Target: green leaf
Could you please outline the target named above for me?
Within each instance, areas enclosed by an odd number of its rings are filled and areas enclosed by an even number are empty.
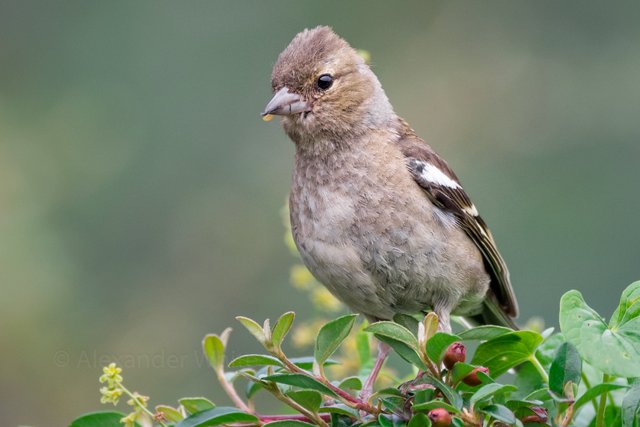
[[[611,391],[626,388],[629,386],[619,384],[607,383],[603,383],[592,387],[586,390],[575,402],[573,406],[575,412],[581,407],[602,394]]]
[[[536,390],[527,395],[523,400],[540,400],[547,401],[551,399],[550,392],[548,388],[542,388],[537,390]]]
[[[640,318],[638,314],[638,294],[640,286],[640,282],[635,282],[624,291],[619,306],[616,310],[611,322],[611,326],[607,326],[603,318],[586,304],[581,294],[577,291],[570,291],[564,294],[560,303],[560,323],[561,329],[567,340],[574,345],[584,360],[592,366],[609,375],[627,377],[636,377],[640,375]]]
[[[276,374],[264,377],[263,380],[299,387],[305,389],[309,389],[316,390],[322,393],[335,397],[338,397],[332,390],[318,380],[302,374],[286,373],[282,374]]]
[[[176,424],[176,427],[201,427],[232,423],[254,423],[258,422],[258,418],[256,416],[243,412],[236,408],[230,407],[215,407],[217,408],[207,410],[193,414]]]
[[[550,390],[558,394],[563,394],[564,390],[565,384],[570,381],[575,384],[579,384],[581,378],[582,366],[582,362],[576,348],[570,342],[565,342],[559,347],[550,369],[549,374],[549,386]]]
[[[444,396],[449,402],[453,406],[458,409],[462,409],[463,404],[463,400],[461,396],[453,389],[435,377],[429,376],[429,381],[437,388],[441,391]]]
[[[256,338],[261,344],[265,345],[267,342],[266,336],[263,330],[263,327],[253,320],[249,318],[242,316],[237,316],[236,319]]]
[[[85,414],[71,422],[70,427],[108,427],[121,426],[120,419],[126,416],[125,414],[113,411],[100,411]]]
[[[356,343],[356,348],[358,355],[360,369],[367,368],[371,368],[372,360],[370,348],[369,334],[367,334],[362,327],[357,331],[355,339]]]
[[[499,326],[491,325],[483,325],[466,330],[459,333],[458,336],[463,340],[488,340],[493,339],[505,334],[513,332],[513,330],[509,328]]]
[[[315,360],[321,365],[334,353],[350,332],[357,315],[353,314],[349,314],[338,318],[324,325],[320,330],[316,339],[314,354]]]
[[[373,394],[371,396],[369,400],[371,401],[375,398],[377,398],[383,396],[392,396],[403,397],[403,394],[397,388],[390,387],[379,390]]]
[[[516,331],[506,333],[482,343],[477,349],[471,363],[489,368],[491,376],[496,378],[511,368],[520,364],[533,355],[537,347],[541,343],[542,338],[538,333],[531,331]]]
[[[276,348],[280,348],[283,341],[286,335],[290,329],[292,325],[295,318],[295,312],[289,311],[281,316],[278,320],[273,328],[272,335],[272,342]]]
[[[321,405],[322,401],[322,397],[321,393],[315,390],[299,390],[295,391],[290,391],[285,394],[299,404],[313,413],[317,413]]]
[[[544,402],[540,400],[520,400],[514,399],[516,400],[508,400],[505,404],[510,410],[514,411],[519,408],[527,408],[533,406],[541,406],[545,403]]]
[[[512,424],[516,423],[516,418],[513,412],[506,407],[498,404],[486,406],[478,410],[487,415],[488,415],[496,420],[504,422],[508,424]]]
[[[418,332],[418,327],[419,321],[412,316],[403,313],[399,313],[393,316],[393,320],[394,322],[403,326],[408,330],[414,335],[417,336]]]
[[[418,349],[418,342],[416,337],[406,328],[394,322],[388,321],[382,321],[371,324],[364,330],[371,333],[372,333],[378,337],[386,337],[404,344],[415,351]]]
[[[412,417],[407,426],[408,427],[431,427],[432,425],[431,421],[430,420],[426,414],[422,413],[417,413]]]
[[[506,384],[506,385],[495,383],[490,383],[481,387],[471,396],[470,401],[470,406],[475,407],[477,403],[492,397],[497,394],[503,392],[512,392],[518,390],[515,386]]]
[[[630,322],[634,322],[634,325],[638,325],[640,317],[640,280],[630,285],[623,291],[620,302],[610,321],[609,327],[613,330],[615,330],[626,325]]]
[[[414,349],[408,345],[403,342],[399,341],[383,335],[375,335],[381,341],[387,344],[394,349],[397,354],[406,361],[414,365],[420,369],[425,369],[425,366],[420,357]]]
[[[451,413],[459,413],[460,410],[453,406],[441,400],[435,399],[427,402],[416,404],[412,406],[413,411],[429,411],[436,408],[442,408],[446,410]]]
[[[476,368],[475,366],[462,362],[457,362],[453,367],[451,371],[451,383],[456,384],[466,377],[472,370]]]
[[[225,356],[224,351],[225,347],[223,341],[218,335],[214,334],[207,334],[203,340],[203,350],[210,364],[214,370],[219,370],[223,368],[224,360]]]
[[[296,420],[280,420],[271,422],[268,423],[263,425],[263,427],[307,427],[315,425],[313,424],[312,424]]]
[[[307,427],[315,425],[313,424],[305,423],[304,421],[292,420],[280,420],[276,421],[273,421],[269,423],[265,424],[263,424],[263,427]]]
[[[297,366],[302,369],[307,370],[311,370],[315,361],[314,357],[298,357],[288,359]],[[324,366],[336,365],[340,363],[334,359],[329,359],[324,362]]]
[[[359,377],[355,376],[351,376],[344,379],[340,382],[338,387],[342,389],[361,390],[363,385],[361,380]]]
[[[388,416],[381,414],[378,417],[378,422],[381,427],[393,427],[393,423],[391,419]]]
[[[215,406],[212,402],[207,399],[203,397],[193,397],[189,398],[184,398],[177,400],[184,408],[188,414],[192,414],[200,412],[206,410],[215,408]]]
[[[536,356],[538,360],[547,371],[548,371],[556,355],[558,349],[566,340],[562,334],[558,333],[546,338],[538,348],[536,352]]]
[[[458,336],[445,333],[441,332],[438,332],[430,338],[427,342],[426,347],[426,353],[430,360],[437,364],[441,361],[450,345],[461,340]]]
[[[330,405],[332,406],[321,407],[318,412],[321,413],[331,413],[348,416],[353,418],[357,418],[359,416],[358,411],[351,408],[343,404]]]
[[[390,412],[399,414],[404,412],[406,400],[404,397],[396,397],[390,396],[392,397],[385,397],[380,400],[382,404],[383,408]]]
[[[156,405],[155,410],[156,413],[164,414],[163,415],[167,421],[174,423],[176,423],[184,418],[182,414],[177,409],[167,405]]]
[[[622,427],[636,427],[640,422],[640,383],[636,382],[627,392],[623,398],[621,407],[622,417]]]
[[[453,417],[452,420],[451,427],[465,427],[465,423],[464,422],[461,418],[457,417]]]
[[[433,400],[436,392],[436,388],[426,388],[415,391],[413,400],[414,406],[423,403],[429,402]]]
[[[278,359],[270,355],[252,354],[240,356],[229,363],[229,367],[259,366],[266,365],[283,367],[282,362]]]

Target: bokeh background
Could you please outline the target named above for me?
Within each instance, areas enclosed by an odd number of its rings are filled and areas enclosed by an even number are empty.
[[[258,115],[270,97],[270,70],[277,56],[299,30],[320,24],[330,25],[354,46],[372,52],[373,66],[398,113],[450,161],[492,229],[510,268],[524,320],[541,315],[549,325],[557,325],[558,298],[568,289],[580,289],[593,307],[609,316],[625,286],[640,277],[640,42],[640,3],[588,1],[391,2],[135,1],[2,1],[0,5],[0,400],[0,425],[62,426],[84,411],[100,409],[97,378],[102,365],[112,359],[125,364],[125,383],[160,403],[173,404],[179,396],[204,395],[226,404],[199,353],[202,335],[223,330],[239,313],[260,319],[294,309],[303,318],[313,315],[306,295],[288,285],[289,266],[295,261],[284,245],[281,212],[291,176],[293,148],[275,121],[267,124]],[[233,353],[258,350],[248,335],[237,328],[230,345]]]

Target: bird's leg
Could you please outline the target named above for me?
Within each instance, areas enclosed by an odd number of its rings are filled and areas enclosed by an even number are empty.
[[[391,347],[383,342],[379,342],[378,347],[378,353],[373,367],[361,391],[360,396],[361,399],[366,402],[372,394],[374,384],[385,361],[391,349]]]
[[[438,317],[438,331],[450,334],[452,333],[449,310],[443,309],[439,309],[435,308],[434,311]]]

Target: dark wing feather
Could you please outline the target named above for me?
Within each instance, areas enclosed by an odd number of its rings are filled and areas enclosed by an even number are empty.
[[[477,214],[477,210],[460,184],[457,177],[444,160],[440,157],[403,122],[403,130],[400,134],[399,145],[406,159],[408,167],[417,183],[423,188],[430,199],[436,206],[454,215],[457,219],[459,224],[473,241],[481,252],[491,278],[490,289],[496,297],[498,305],[509,317],[516,317],[518,313],[518,308],[506,265],[496,246],[494,239],[482,218]],[[445,185],[426,179],[423,172],[426,165],[433,165],[449,179],[457,185]]]

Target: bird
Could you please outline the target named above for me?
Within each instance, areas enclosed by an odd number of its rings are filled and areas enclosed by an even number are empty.
[[[333,294],[353,311],[362,314],[370,321],[390,320],[398,313],[417,314],[432,310],[438,317],[440,331],[451,333],[451,315],[460,315],[477,324],[491,324],[517,328],[514,319],[518,314],[518,306],[505,261],[498,251],[494,238],[452,169],[394,110],[378,79],[362,56],[328,26],[320,26],[299,32],[277,58],[271,76],[273,95],[262,113],[263,117],[279,116],[285,132],[296,146],[289,205],[292,234],[302,260],[311,273]]]

